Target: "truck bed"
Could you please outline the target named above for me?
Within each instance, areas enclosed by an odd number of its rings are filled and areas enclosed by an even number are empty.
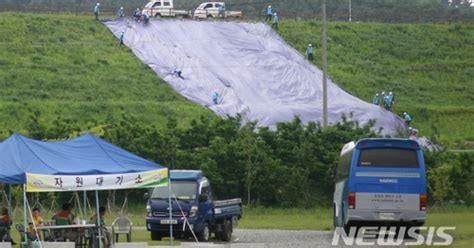
[[[225,218],[236,217],[240,218],[242,213],[242,201],[239,197],[234,199],[224,200],[218,201],[214,201],[213,204],[214,215],[215,219],[221,218]]]

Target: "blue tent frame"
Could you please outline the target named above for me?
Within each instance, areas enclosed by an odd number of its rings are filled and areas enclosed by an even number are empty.
[[[28,138],[18,133],[15,133],[8,138],[0,143],[0,182],[8,184],[23,184],[24,218],[24,224],[26,228],[27,215],[26,192],[26,173],[30,173],[54,175],[96,175],[141,172],[166,168],[156,163],[147,160],[114,145],[89,133],[83,135],[66,141],[40,141]],[[97,215],[99,215],[99,206],[98,191],[96,190]],[[101,235],[99,230],[99,241]],[[171,205],[171,199],[169,201]]]

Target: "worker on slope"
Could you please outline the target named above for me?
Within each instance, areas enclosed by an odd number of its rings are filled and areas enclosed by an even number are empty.
[[[277,13],[275,12],[274,14],[272,27],[276,30],[278,30],[278,25],[280,21],[280,19]]]
[[[268,5],[266,9],[266,17],[265,21],[271,21],[272,19],[273,12],[272,7],[271,5]]]
[[[219,4],[218,9],[218,17],[223,18],[225,18],[225,8],[224,4]]]
[[[124,45],[124,36],[125,30],[122,30],[121,34],[120,35],[120,46]]]
[[[373,98],[373,104],[375,105],[379,105],[379,94],[377,93]]]
[[[389,110],[389,98],[387,94],[384,93],[386,92],[382,92],[382,101],[383,107],[387,110]]]
[[[313,54],[314,50],[311,43],[309,44],[308,45],[306,49],[306,53],[309,61],[313,61]]]
[[[215,105],[217,105],[219,102],[219,94],[217,90],[214,90],[212,94],[212,100]]]
[[[137,21],[140,21],[141,17],[141,11],[138,7],[134,12],[133,14],[133,18]]]
[[[393,93],[391,92],[389,92],[388,99],[389,107],[389,109],[390,111],[392,107],[395,102],[395,97]]]
[[[124,9],[122,5],[117,12],[118,19],[119,18],[123,18],[125,16],[124,13]]]
[[[100,3],[96,3],[95,8],[94,6],[94,10],[95,20],[98,21],[99,21],[100,5]]]
[[[181,69],[180,69],[176,67],[174,70],[174,74],[180,78],[184,80],[184,76],[183,78],[182,73]]]
[[[419,131],[419,130],[415,128],[409,127],[409,129],[408,133],[409,137],[413,137],[412,136],[416,137]]]
[[[404,112],[403,115],[405,122],[407,125],[411,125],[409,124],[411,123],[413,119],[411,115],[406,112]]]
[[[146,12],[142,14],[144,23],[146,24],[149,23],[150,19],[150,15],[149,17],[148,12],[147,14]]]

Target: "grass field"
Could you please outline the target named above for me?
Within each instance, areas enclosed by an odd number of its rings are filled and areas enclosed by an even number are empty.
[[[209,110],[188,101],[176,92],[167,84],[156,76],[154,72],[137,59],[129,49],[119,46],[116,38],[100,23],[96,22],[89,16],[57,15],[43,15],[0,13],[0,89],[0,137],[10,130],[23,132],[28,119],[34,111],[41,111],[40,122],[49,123],[61,116],[65,120],[83,126],[101,124],[108,118],[124,114],[133,114],[143,123],[159,126],[170,116],[175,116],[184,126],[190,120],[202,115],[213,115]]]

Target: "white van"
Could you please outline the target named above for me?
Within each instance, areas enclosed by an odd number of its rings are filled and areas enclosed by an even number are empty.
[[[159,18],[162,17],[185,17],[183,18],[191,17],[192,15],[191,11],[183,10],[178,10],[174,9],[174,5],[173,0],[151,0],[143,9],[143,13],[147,13],[150,16]]]
[[[220,6],[224,6],[224,11],[225,9],[225,3],[223,2],[205,2],[198,6],[194,12],[194,13],[193,17],[198,19],[213,18],[218,18],[219,16],[219,8]],[[243,15],[242,11],[225,11],[224,16],[225,17],[232,17],[239,18],[243,16]]]

